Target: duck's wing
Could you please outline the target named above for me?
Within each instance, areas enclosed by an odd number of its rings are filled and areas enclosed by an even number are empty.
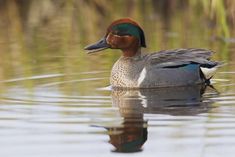
[[[154,67],[162,68],[173,67],[177,67],[182,66],[193,63],[200,64],[201,67],[213,67],[219,64],[219,62],[211,61],[210,60],[213,53],[214,55],[214,52],[206,49],[197,49],[192,48],[188,49],[181,49],[165,50],[150,54],[149,53],[149,58],[150,64],[154,65]]]

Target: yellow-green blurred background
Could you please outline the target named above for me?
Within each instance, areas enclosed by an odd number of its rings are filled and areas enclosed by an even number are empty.
[[[104,35],[107,27],[112,21],[124,17],[129,17],[137,21],[143,27],[147,41],[147,48],[142,51],[149,52],[166,49],[185,47],[196,47],[212,49],[217,52],[215,59],[226,61],[235,59],[234,51],[235,35],[235,0],[126,0],[28,0],[0,0],[0,80],[4,81],[12,78],[27,77],[43,74],[52,74],[56,73],[65,74],[65,77],[56,78],[57,81],[70,80],[69,75],[73,73],[101,70],[109,71],[113,64],[120,54],[117,50],[111,50],[91,56],[86,54],[82,47],[96,41]],[[34,82],[29,80],[25,83],[29,86],[34,86]],[[4,88],[4,83],[0,86]]]

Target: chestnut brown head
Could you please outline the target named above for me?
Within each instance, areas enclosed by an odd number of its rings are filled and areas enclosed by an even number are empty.
[[[132,20],[128,18],[123,18],[125,19],[120,19],[113,22],[108,28],[106,34],[101,40],[94,44],[85,47],[85,50],[88,50],[88,53],[90,53],[99,51],[103,50],[107,48],[116,49],[120,49],[124,51],[130,48],[133,48],[146,47],[144,32],[138,24]]]

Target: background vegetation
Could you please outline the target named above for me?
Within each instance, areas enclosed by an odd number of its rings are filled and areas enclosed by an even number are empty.
[[[150,52],[165,49],[184,47],[200,47],[212,49],[218,52],[216,58],[223,60],[231,60],[235,59],[234,51],[235,33],[235,0],[131,0],[49,0],[0,0],[0,80],[6,80],[11,78],[32,76],[40,74],[56,73],[69,74],[86,71],[103,70],[109,71],[113,63],[119,55],[119,53],[108,53],[113,50],[93,56],[87,56],[83,49],[85,45],[94,42],[104,35],[106,28],[113,20],[124,17],[129,17],[139,22],[145,31],[147,42],[147,48],[143,51]],[[32,86],[33,82],[27,82],[27,86]],[[60,78],[64,80],[71,78]]]

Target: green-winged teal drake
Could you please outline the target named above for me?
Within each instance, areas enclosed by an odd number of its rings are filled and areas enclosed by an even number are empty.
[[[94,44],[85,47],[85,50],[88,50],[88,53],[92,53],[103,50],[107,48],[115,49],[119,49],[122,51],[122,55],[114,65],[111,72],[111,76],[110,80],[112,87],[133,88],[154,88],[158,87],[181,86],[200,84],[208,84],[217,69],[220,65],[220,63],[215,61],[211,61],[210,59],[213,52],[209,50],[197,48],[182,49],[164,50],[154,53],[149,54],[145,54],[141,53],[141,47],[146,47],[145,38],[144,33],[141,27],[134,21],[128,18],[125,18],[114,21],[108,28],[105,36],[101,40]]]

